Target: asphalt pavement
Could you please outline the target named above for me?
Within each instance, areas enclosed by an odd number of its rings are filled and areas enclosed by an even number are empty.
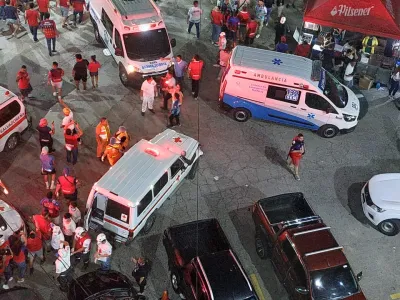
[[[400,243],[398,237],[388,237],[381,234],[366,221],[361,210],[360,193],[362,184],[375,174],[389,172],[398,172],[400,164],[399,112],[386,97],[386,92],[370,91],[356,91],[362,105],[362,117],[355,132],[324,140],[312,132],[304,131],[307,151],[300,170],[301,181],[296,181],[284,165],[290,140],[300,131],[295,128],[254,120],[239,124],[227,113],[218,109],[218,68],[212,67],[218,50],[210,42],[211,30],[208,17],[213,3],[202,0],[201,5],[204,10],[200,41],[186,32],[186,14],[190,2],[181,0],[164,0],[159,2],[170,36],[178,40],[173,52],[188,60],[197,52],[206,62],[204,77],[201,83],[199,100],[195,101],[186,90],[183,106],[180,131],[199,140],[204,152],[196,180],[185,182],[173,197],[162,206],[150,234],[138,236],[129,247],[120,245],[113,253],[112,268],[129,275],[133,269],[129,261],[132,256],[145,255],[153,264],[145,294],[149,299],[158,299],[166,288],[170,293],[171,299],[178,299],[170,286],[166,255],[161,240],[163,230],[169,226],[201,218],[217,217],[246,271],[261,289],[265,299],[282,300],[287,298],[285,291],[275,276],[270,262],[259,260],[254,248],[254,227],[252,223],[250,208],[253,203],[263,197],[298,191],[303,192],[315,210],[331,228],[338,242],[342,245],[355,273],[362,271],[364,276],[360,283],[368,299],[385,300],[400,291],[400,277],[398,273]],[[56,123],[56,164],[59,175],[65,164],[62,135],[59,127],[62,117],[62,109],[46,84],[47,71],[56,60],[66,73],[64,85],[65,102],[71,107],[84,132],[78,164],[72,168],[82,183],[79,193],[79,206],[83,212],[90,187],[109,169],[107,165],[96,160],[94,131],[100,117],[107,116],[113,133],[122,125],[126,126],[134,142],[144,138],[151,138],[166,128],[167,116],[156,103],[156,115],[140,116],[141,105],[137,90],[125,88],[119,81],[117,65],[111,57],[104,56],[102,46],[95,42],[92,25],[87,22],[77,28],[60,29],[61,35],[57,42],[58,54],[49,58],[43,34],[39,34],[39,42],[35,44],[27,32],[20,33],[18,37],[9,39],[6,31],[0,37],[0,83],[16,92],[15,74],[22,64],[27,65],[33,88],[33,98],[27,103],[35,127],[42,116]],[[15,205],[27,216],[40,211],[39,201],[46,193],[40,172],[39,145],[35,129],[24,134],[22,144],[13,153],[0,153],[0,176],[9,186],[11,194],[4,198]],[[77,92],[70,81],[75,53],[81,53],[87,58],[95,53],[102,66],[98,89]],[[36,264],[34,276],[28,276],[24,284],[38,290],[45,299],[62,299],[66,297],[55,287],[53,259],[51,255],[43,268]],[[273,43],[274,31],[270,25],[264,28],[261,38],[255,41],[255,46],[267,48]],[[301,10],[284,8],[291,28],[301,25]],[[52,7],[51,13],[59,23],[60,17]],[[0,30],[6,30],[5,22],[0,21]],[[97,268],[93,263],[88,270]],[[76,276],[82,273],[77,268]]]

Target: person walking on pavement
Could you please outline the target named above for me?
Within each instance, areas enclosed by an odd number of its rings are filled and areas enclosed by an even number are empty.
[[[169,119],[170,124],[167,126],[170,128],[174,126],[173,122],[174,118],[176,122],[176,126],[181,126],[179,117],[180,115],[180,108],[179,95],[178,93],[174,93],[172,97],[173,103],[172,102],[171,113]]]
[[[157,85],[156,83],[151,76],[148,76],[142,84],[141,87],[140,93],[140,97],[142,101],[142,108],[141,115],[144,116],[148,106],[150,112],[155,113],[154,109],[153,108],[154,98],[158,96],[157,89]]]
[[[47,13],[49,13],[49,0],[38,0],[36,1],[37,3],[40,14],[40,20],[42,21],[46,18],[45,15]]]
[[[10,30],[12,34],[11,37],[15,37],[17,32],[18,31],[20,27],[20,23],[17,8],[14,6],[12,6],[10,0],[6,0],[4,10],[4,14],[6,22],[6,25],[8,25]]]
[[[245,41],[246,34],[247,28],[247,23],[248,23],[250,19],[250,15],[247,9],[247,6],[244,6],[237,16],[238,17],[240,21],[239,30],[239,41],[242,43],[246,42]]]
[[[40,263],[42,266],[45,261],[45,259],[43,249],[43,243],[41,234],[39,230],[35,231],[31,231],[28,236],[27,239],[26,247],[28,251],[29,265],[30,275],[32,275],[34,271],[33,265],[35,257],[38,257],[41,261]]]
[[[100,233],[97,237],[96,239],[97,243],[97,249],[95,254],[94,255],[95,263],[99,262],[100,264],[100,270],[105,272],[110,270],[111,267],[110,262],[111,262],[112,248],[111,244],[108,242],[104,233]]]
[[[70,213],[65,213],[63,219],[63,226],[62,230],[66,241],[70,244],[72,245],[75,231],[76,229],[76,223],[72,220],[71,215]]]
[[[85,4],[85,0],[70,0],[71,3],[73,8],[74,22],[74,26],[76,27],[78,23],[79,25],[81,24],[83,19],[83,15]]]
[[[192,83],[192,94],[195,100],[198,100],[199,88],[199,84],[201,79],[202,71],[204,64],[203,60],[201,60],[198,54],[195,54],[188,67],[189,77],[191,79]]]
[[[56,172],[54,164],[55,166],[55,160],[54,156],[53,156],[48,153],[49,151],[47,146],[43,147],[40,155],[41,167],[41,174],[43,175],[45,184],[46,185],[46,189],[55,189],[55,180]],[[50,174],[51,178],[51,183],[49,186],[49,183],[48,178]]]
[[[256,38],[259,38],[261,34],[264,23],[265,17],[268,13],[267,9],[264,4],[264,1],[260,0],[259,0],[255,8],[255,19],[258,25],[258,30],[256,36]]]
[[[400,80],[400,67],[397,67],[392,74],[390,80],[389,99],[393,100],[394,98],[395,100],[395,96],[399,88]]]
[[[84,91],[85,89],[86,91],[87,75],[89,62],[85,59],[83,59],[81,54],[76,54],[75,57],[76,58],[76,62],[74,66],[72,71],[72,75],[74,79],[76,88],[79,92],[80,88],[79,87],[80,81],[82,81]]]
[[[56,23],[52,20],[50,20],[50,15],[47,11],[44,15],[45,20],[41,21],[41,22],[39,26],[42,30],[47,42],[47,44],[49,56],[53,56],[53,53],[58,52],[55,50],[56,46],[56,37],[59,37],[59,33],[56,27]]]
[[[96,59],[96,55],[92,55],[91,58],[91,60],[88,66],[89,73],[91,78],[92,88],[93,89],[98,87],[98,72],[101,67],[101,65]]]
[[[74,249],[71,255],[74,255],[74,266],[76,266],[81,261],[83,262],[83,266],[82,271],[84,271],[88,268],[90,261],[91,239],[91,238],[88,232],[82,227],[77,227],[75,231],[75,233],[73,243],[73,249]]]
[[[105,150],[106,146],[107,146],[111,136],[110,128],[108,123],[107,118],[103,117],[104,118],[101,118],[100,122],[96,127],[95,133],[96,135],[97,149],[96,154],[97,158],[101,160],[101,157]]]
[[[196,35],[198,40],[200,37],[200,27],[202,11],[203,10],[198,7],[199,6],[199,2],[197,0],[193,2],[193,7],[190,8],[188,12],[187,22],[189,26],[188,27],[188,33],[191,34],[191,30],[194,24],[196,28]]]
[[[49,248],[52,236],[52,227],[48,209],[44,208],[46,209],[43,209],[40,215],[34,215],[32,216],[32,220],[35,226],[35,231],[40,231],[42,239],[45,245],[46,250],[47,249]]]
[[[39,16],[39,12],[35,9],[34,8],[34,3],[32,2],[30,3],[29,4],[29,9],[25,11],[25,23],[28,23],[29,28],[35,42],[36,42],[40,41],[37,39],[37,33],[39,25],[40,18]]]
[[[76,123],[75,126],[77,132],[75,134],[73,130],[72,130],[68,128],[65,130],[64,135],[66,151],[66,158],[68,163],[72,163],[74,166],[77,162],[78,158],[78,150],[79,140],[83,133],[78,123]]]
[[[111,137],[110,142],[103,154],[101,158],[101,161],[105,161],[104,160],[107,156],[108,161],[110,165],[111,166],[115,165],[122,156],[123,152],[122,145],[120,145],[115,137]]]
[[[139,292],[141,295],[144,291],[145,287],[147,283],[147,278],[149,271],[149,265],[143,257],[140,257],[136,258],[132,257],[131,260],[134,264],[134,268],[132,272],[132,275],[139,286]]]
[[[219,58],[220,70],[217,79],[218,80],[220,80],[222,75],[223,75],[228,64],[231,56],[232,47],[231,44],[227,44],[229,45],[222,51],[220,51],[220,60]]]
[[[77,201],[70,201],[69,205],[68,210],[71,215],[72,220],[76,223],[77,227],[78,225],[79,227],[82,220],[82,216],[80,211],[77,205]]]
[[[128,148],[130,140],[131,139],[129,134],[128,134],[126,129],[124,126],[120,126],[118,130],[115,134],[114,136],[119,144],[121,145],[123,150],[125,151]]]
[[[39,124],[36,129],[38,130],[39,134],[39,139],[41,150],[43,147],[47,147],[49,152],[51,153],[55,151],[53,147],[53,139],[52,137],[55,133],[54,121],[52,122],[51,127],[51,129],[48,125],[48,123],[47,119],[43,118],[39,121]]]
[[[29,95],[32,91],[33,90],[30,83],[30,77],[27,71],[27,67],[24,65],[22,65],[20,70],[18,72],[16,77],[16,81],[21,94],[21,98],[20,96],[21,101],[24,101]]]
[[[60,190],[63,194],[65,199],[76,201],[77,199],[78,192],[77,188],[79,184],[79,182],[76,177],[70,175],[70,171],[68,167],[63,168],[63,175],[59,176],[55,192],[56,197],[58,198],[59,196]]]
[[[212,44],[216,46],[218,46],[218,41],[219,35],[221,32],[222,27],[223,23],[223,15],[221,11],[219,6],[215,6],[213,10],[211,11],[210,15],[212,27]]]
[[[60,226],[54,225],[52,229],[51,242],[51,247],[53,250],[53,252],[57,252],[60,247],[60,244],[64,242],[65,240],[65,238]]]
[[[276,4],[277,6],[278,17],[279,19],[282,15],[283,10],[285,6],[284,1],[285,0],[277,0]]]
[[[60,6],[60,12],[62,19],[62,27],[65,28],[67,27],[66,21],[67,23],[70,7],[70,1],[68,0],[57,0],[56,3],[56,7]]]
[[[58,63],[57,62],[53,62],[52,67],[53,68],[49,70],[48,75],[48,85],[52,86],[53,95],[55,98],[58,94],[58,99],[61,100],[62,98],[62,86],[63,82],[64,70],[63,69],[58,67]]]
[[[291,145],[287,159],[287,163],[289,168],[293,173],[296,180],[300,180],[299,173],[299,167],[300,161],[302,157],[305,153],[304,137],[303,134],[299,133],[292,141],[292,145]]]
[[[55,199],[53,197],[53,193],[52,191],[48,191],[46,195],[47,196],[42,199],[41,198],[40,204],[43,208],[48,210],[49,214],[49,219],[50,217],[51,222],[57,225],[60,225],[60,210],[61,208],[59,202]]]

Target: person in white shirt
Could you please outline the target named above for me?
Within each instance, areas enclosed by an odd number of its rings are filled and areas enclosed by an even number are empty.
[[[76,229],[76,224],[72,219],[72,217],[70,213],[66,213],[64,214],[63,223],[63,231],[65,239],[68,243],[72,245],[73,241],[74,233]]]
[[[350,88],[353,86],[354,69],[356,64],[356,61],[351,61],[347,66],[344,73],[344,81],[346,86]]]
[[[110,243],[108,242],[104,233],[100,233],[97,237],[96,239],[97,243],[97,250],[94,256],[95,259],[95,263],[99,262],[101,271],[109,271],[111,267],[110,264],[111,257],[112,253],[112,247]]]
[[[154,109],[153,108],[154,98],[158,96],[157,89],[157,85],[156,83],[150,75],[142,84],[140,93],[140,97],[142,101],[142,110],[141,115],[144,116],[148,106],[150,112],[155,113]]]
[[[200,37],[200,26],[202,11],[203,10],[198,7],[199,3],[197,0],[193,2],[193,7],[190,8],[188,12],[187,23],[189,24],[188,29],[188,33],[191,34],[191,30],[194,24],[196,27],[196,35],[198,40]]]
[[[73,113],[68,107],[64,107],[63,110],[64,117],[62,121],[62,123],[60,127],[64,129],[64,130],[69,129],[74,130],[75,128],[75,126],[73,118]]]
[[[81,213],[78,207],[77,206],[77,202],[75,201],[70,201],[69,208],[69,212],[71,215],[72,220],[74,221],[76,225],[79,225],[81,221]]]
[[[58,226],[53,226],[52,231],[52,233],[51,246],[53,250],[58,251],[59,247],[60,247],[60,243],[65,241],[64,235],[62,232],[60,227]]]
[[[60,284],[60,289],[63,291],[67,291],[68,287],[68,283],[72,280],[71,263],[70,259],[71,253],[69,243],[64,241],[60,243],[58,252],[57,259],[55,262],[56,273],[56,277],[58,281]]]
[[[400,67],[397,67],[392,74],[390,81],[389,98],[390,99],[392,100],[395,99],[395,95],[397,92],[399,88],[400,78]]]
[[[82,260],[84,265],[82,270],[86,270],[89,265],[90,260],[91,240],[89,233],[82,227],[77,227],[75,232],[75,236],[73,246],[73,251],[71,255],[74,255],[75,260],[74,261],[74,266],[75,266]]]

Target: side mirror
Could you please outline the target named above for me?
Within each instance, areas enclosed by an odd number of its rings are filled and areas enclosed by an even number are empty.
[[[176,40],[177,39],[173,38],[170,40],[171,46],[171,47],[175,47],[176,45]]]
[[[309,290],[307,288],[303,287],[297,287],[296,286],[295,291],[300,294],[305,295],[309,294]]]
[[[120,56],[123,57],[123,53],[122,49],[118,48],[115,48],[115,54],[116,56]]]
[[[356,276],[357,281],[360,281],[363,275],[362,271],[361,273],[360,271]]]

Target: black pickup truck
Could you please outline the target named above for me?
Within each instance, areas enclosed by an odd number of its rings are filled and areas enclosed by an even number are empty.
[[[163,239],[163,243],[167,253],[171,281],[174,291],[189,300],[256,300],[258,299],[251,284],[240,263],[233,251],[220,225],[216,219],[207,219],[179,225],[167,228],[164,233]]]

